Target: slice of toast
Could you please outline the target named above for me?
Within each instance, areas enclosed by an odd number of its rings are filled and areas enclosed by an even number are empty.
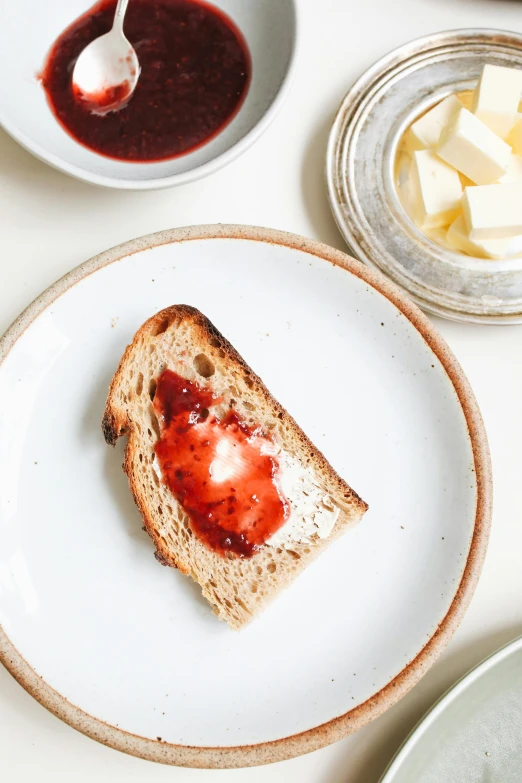
[[[219,617],[235,628],[243,627],[307,566],[328,544],[361,518],[368,507],[337,473],[231,345],[197,309],[184,305],[175,305],[158,313],[143,324],[124,353],[110,386],[102,427],[106,443],[113,445],[121,435],[128,435],[124,466],[134,498],[156,548],[156,557],[163,564],[175,567],[195,580]],[[154,404],[158,380],[166,369],[212,393],[216,400],[209,413],[219,422],[232,411],[244,427],[256,427],[270,439],[276,451],[282,490],[287,501],[287,518],[283,526],[249,557],[216,551],[194,531],[191,519],[166,484],[156,456],[156,447],[162,435],[162,423]]]

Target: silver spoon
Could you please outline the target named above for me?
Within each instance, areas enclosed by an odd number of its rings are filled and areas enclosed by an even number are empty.
[[[75,65],[72,78],[73,89],[78,99],[84,102],[93,113],[103,114],[120,109],[128,102],[136,86],[140,73],[140,67],[136,52],[123,33],[123,23],[129,0],[118,0],[112,28],[109,32],[92,41],[81,53]]]

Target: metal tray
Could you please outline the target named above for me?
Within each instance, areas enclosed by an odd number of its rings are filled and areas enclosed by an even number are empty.
[[[398,199],[395,184],[395,159],[402,134],[415,118],[449,94],[474,88],[485,63],[522,68],[522,35],[489,29],[464,29],[439,33],[413,41],[395,50],[374,64],[353,86],[343,100],[331,130],[327,151],[326,172],[330,205],[341,232],[354,255],[384,273],[407,292],[416,303],[426,311],[455,320],[504,324],[522,322],[522,257],[499,261],[473,258],[446,250],[422,234],[406,215]]]

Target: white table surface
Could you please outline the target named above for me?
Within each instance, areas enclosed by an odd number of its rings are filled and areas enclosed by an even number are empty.
[[[73,180],[35,160],[0,130],[0,334],[33,298],[72,267],[107,248],[135,236],[175,226],[221,222],[253,224],[289,230],[343,248],[343,243],[330,214],[323,177],[324,155],[329,125],[345,92],[356,77],[382,54],[410,39],[439,30],[460,27],[494,27],[522,31],[522,1],[489,0],[298,0],[301,10],[301,46],[297,75],[289,97],[273,124],[253,148],[227,168],[202,181],[176,189],[146,193],[101,190]],[[481,407],[489,437],[493,461],[495,493],[493,528],[486,563],[474,598],[462,624],[440,661],[398,705],[360,732],[314,754],[267,767],[229,771],[205,771],[170,768],[130,757],[95,743],[59,721],[38,704],[0,666],[0,779],[14,783],[33,781],[58,783],[183,781],[189,783],[293,783],[376,783],[392,756],[423,713],[458,678],[496,648],[522,633],[522,370],[522,326],[496,327],[461,325],[434,319],[467,373]]]

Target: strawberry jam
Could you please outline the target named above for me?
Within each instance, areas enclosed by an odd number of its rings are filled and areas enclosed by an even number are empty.
[[[188,381],[172,371],[164,370],[158,380],[153,406],[160,422],[161,434],[155,448],[164,481],[189,517],[194,534],[209,547],[221,554],[231,553],[240,557],[252,557],[284,523],[290,514],[290,507],[279,486],[279,466],[273,441],[260,427],[249,426],[232,410],[219,420],[210,409],[221,401],[208,389]]]
[[[239,110],[248,89],[251,69],[248,48],[240,31],[221,10],[201,0],[131,0],[125,17],[124,33],[136,51],[141,70],[136,88],[126,105],[116,111],[104,114],[93,113],[91,105],[73,93],[72,74],[78,56],[89,43],[111,30],[117,0],[101,0],[70,25],[58,38],[52,47],[40,76],[50,107],[63,128],[80,143],[105,156],[131,162],[158,161],[176,157],[195,150],[218,134]],[[108,95],[104,105],[110,105],[112,97]]]

